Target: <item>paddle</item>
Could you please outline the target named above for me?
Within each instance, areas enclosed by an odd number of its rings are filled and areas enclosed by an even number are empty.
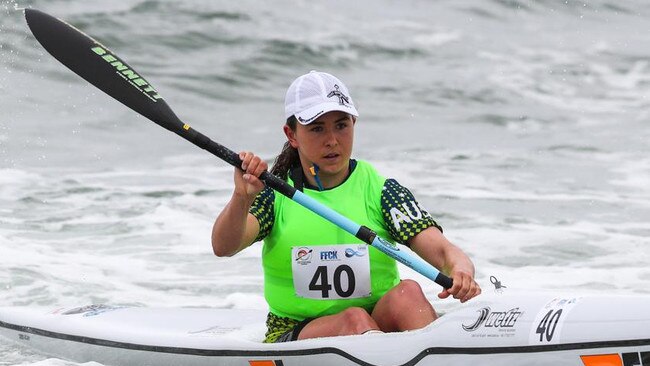
[[[240,168],[242,163],[238,154],[205,136],[181,121],[153,87],[144,78],[106,47],[69,24],[38,10],[26,9],[25,14],[28,25],[35,37],[52,56],[81,77],[123,104],[161,126],[215,155],[233,166]],[[307,208],[363,241],[446,288],[452,287],[452,280],[435,268],[418,257],[402,251],[396,246],[386,241],[368,228],[357,224],[299,191],[281,179],[265,171],[259,178],[268,186]]]

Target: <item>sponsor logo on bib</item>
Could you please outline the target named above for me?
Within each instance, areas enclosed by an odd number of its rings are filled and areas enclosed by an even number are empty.
[[[301,247],[296,251],[295,258],[295,262],[298,264],[303,265],[307,265],[312,262],[311,261],[312,255],[313,250],[309,248],[305,247]]]

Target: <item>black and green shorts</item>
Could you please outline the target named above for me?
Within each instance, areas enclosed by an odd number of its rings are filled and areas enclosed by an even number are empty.
[[[286,317],[281,317],[269,312],[266,323],[267,328],[264,343],[277,343],[297,340],[300,331],[313,319],[309,318],[302,321]]]

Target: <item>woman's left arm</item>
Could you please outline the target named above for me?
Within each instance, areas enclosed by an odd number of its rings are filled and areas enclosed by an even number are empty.
[[[411,249],[426,261],[442,271],[453,279],[453,286],[449,289],[445,289],[437,295],[442,299],[451,296],[464,302],[480,294],[481,290],[479,286],[474,279],[475,271],[473,263],[465,253],[459,248],[447,240],[440,230],[435,227],[429,227],[410,239],[409,244]]]

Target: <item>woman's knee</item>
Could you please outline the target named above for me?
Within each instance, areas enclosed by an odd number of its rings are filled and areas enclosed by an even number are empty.
[[[422,289],[419,283],[413,280],[409,279],[404,279],[406,280],[401,280],[399,284],[397,286],[400,290],[400,291],[404,292],[408,294],[413,294],[422,295],[423,293]]]
[[[351,307],[341,312],[340,315],[342,318],[343,324],[350,328],[350,332],[354,334],[358,334],[366,331],[370,329],[377,329],[377,325],[370,315],[365,309],[358,307]]]
[[[410,280],[402,280],[399,284],[389,291],[380,301],[373,312],[373,317],[384,331],[399,331],[417,329],[424,327],[436,319],[437,315],[424,294],[421,287],[416,281]]]
[[[413,305],[415,301],[415,303],[423,301],[427,301],[422,289],[418,282],[412,280],[406,279],[408,280],[403,280],[391,291],[390,296],[390,301],[393,303],[403,303],[406,305]]]

